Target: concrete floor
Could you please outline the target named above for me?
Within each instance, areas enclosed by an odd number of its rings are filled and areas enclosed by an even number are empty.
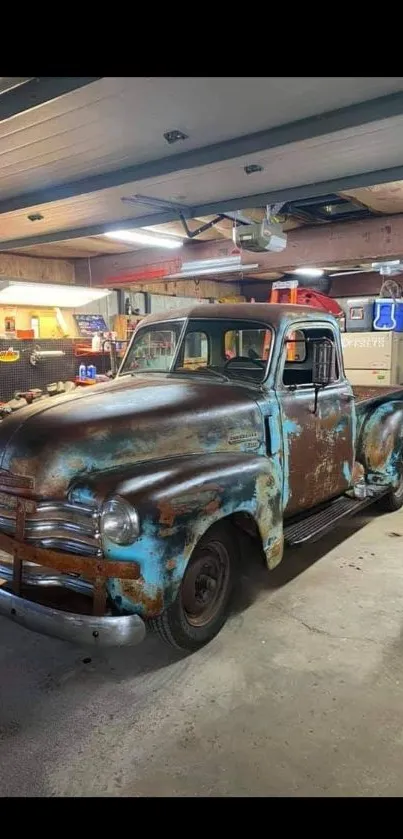
[[[354,519],[317,545],[288,552],[282,565],[269,576],[256,565],[238,595],[233,616],[216,640],[197,654],[187,657],[175,653],[152,637],[137,649],[96,654],[85,664],[89,652],[30,633],[0,618],[0,796],[107,796],[200,796],[204,795],[381,796],[403,794],[403,550],[403,515],[402,511],[388,516]]]

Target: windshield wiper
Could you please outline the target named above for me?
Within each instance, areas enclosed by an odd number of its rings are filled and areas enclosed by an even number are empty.
[[[198,375],[211,374],[219,378],[224,381],[229,382],[230,378],[225,374],[208,367],[198,370],[184,369],[164,370],[160,370],[153,368],[146,368],[138,370],[122,371],[121,375],[129,375],[131,376],[152,373],[157,373],[167,375],[177,374],[184,375],[193,375],[197,373]]]
[[[147,375],[148,373],[152,373],[167,374],[170,372],[166,370],[160,370],[153,368],[145,368],[143,369],[127,371],[122,371],[121,375],[125,375],[128,374],[132,376],[135,375],[142,375],[140,374]]]
[[[223,373],[222,373],[211,368],[206,367],[199,371],[201,374],[206,373],[210,373],[216,376],[217,376],[225,381],[230,381],[229,377]]]

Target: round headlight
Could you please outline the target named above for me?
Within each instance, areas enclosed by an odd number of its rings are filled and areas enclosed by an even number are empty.
[[[128,545],[135,541],[139,533],[139,519],[136,510],[127,502],[123,499],[119,498],[112,498],[105,502],[101,510],[100,523],[101,534],[104,538],[114,542],[120,545]]]

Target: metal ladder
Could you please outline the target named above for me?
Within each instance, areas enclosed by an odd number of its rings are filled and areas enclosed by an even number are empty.
[[[285,289],[289,290],[290,301],[287,301],[291,304],[297,303],[297,296],[298,280],[291,280],[287,281],[279,281],[273,282],[271,290],[270,297],[268,302],[273,303],[279,303],[279,291]],[[295,360],[296,354],[296,344],[291,342],[287,348],[287,360],[291,361]],[[263,351],[263,358],[268,358],[270,343],[270,336],[267,332],[265,339]]]

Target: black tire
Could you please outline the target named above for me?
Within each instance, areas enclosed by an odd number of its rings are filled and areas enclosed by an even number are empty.
[[[230,523],[219,523],[210,528],[196,546],[190,559],[175,601],[159,616],[148,621],[152,629],[167,643],[174,647],[189,651],[195,651],[211,641],[220,631],[228,616],[229,604],[233,588],[238,550],[235,527]]]
[[[387,494],[380,499],[378,503],[378,507],[381,511],[386,513],[393,512],[397,511],[402,508],[403,504],[403,473],[399,485],[395,490]]]

